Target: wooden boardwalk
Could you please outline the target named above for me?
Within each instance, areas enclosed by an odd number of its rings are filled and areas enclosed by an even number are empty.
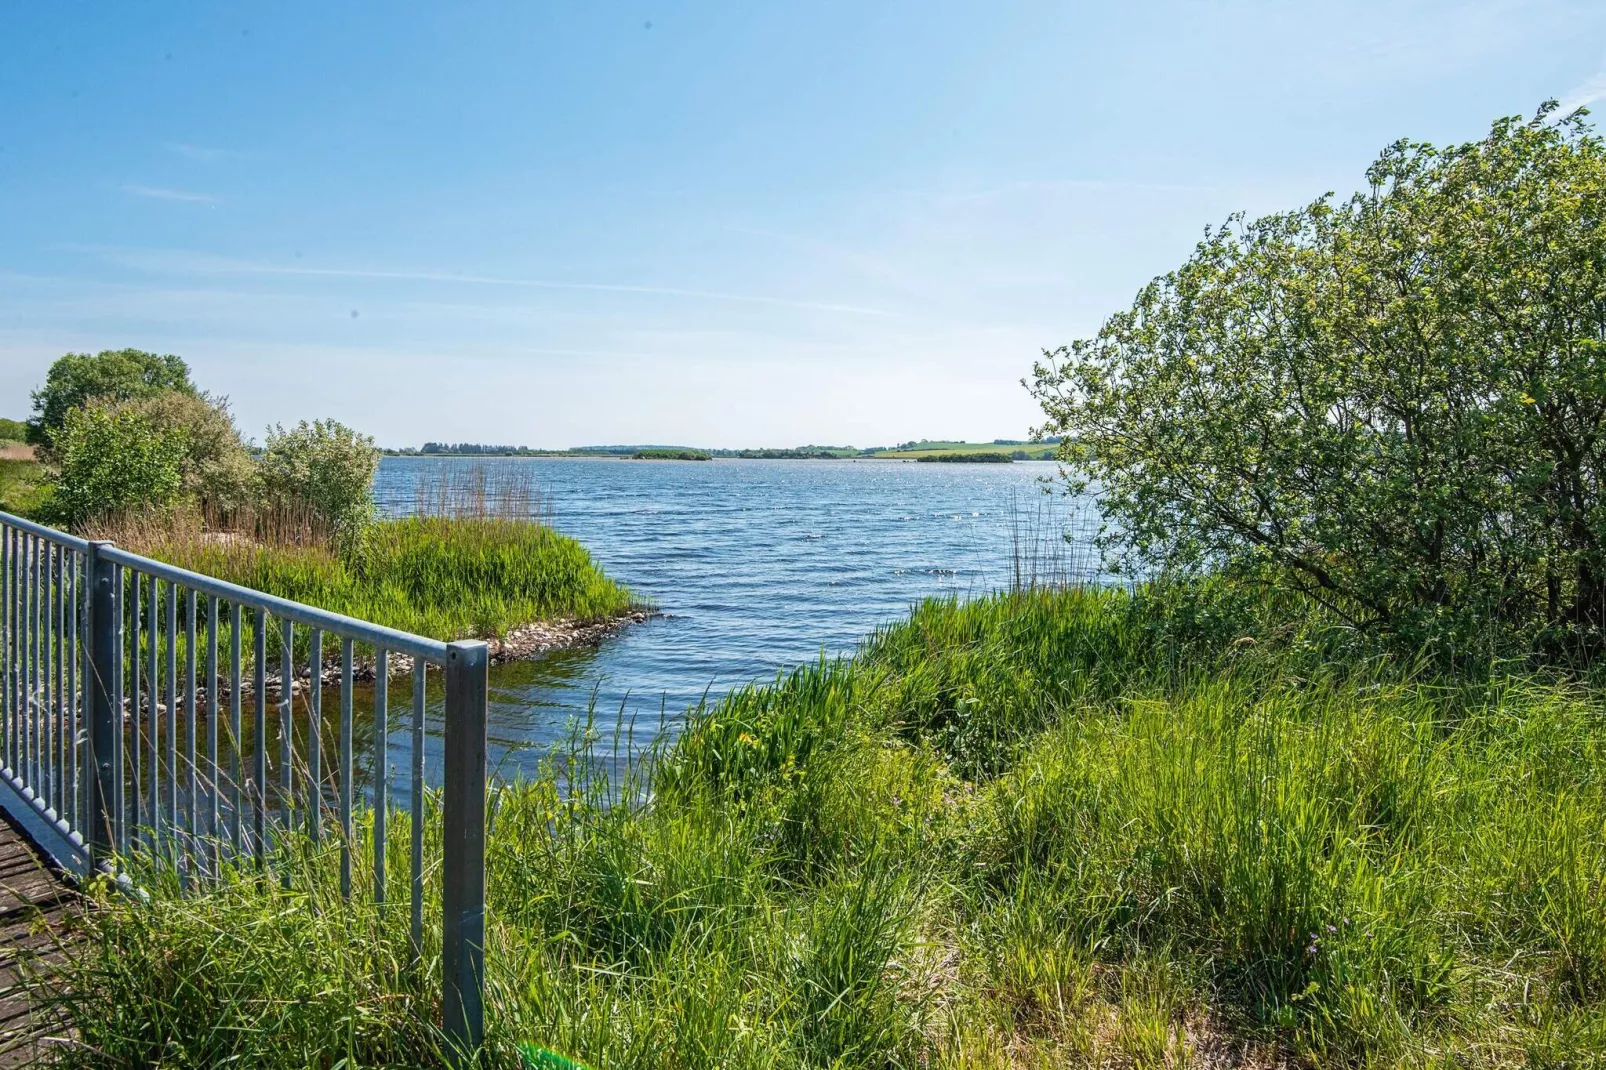
[[[34,967],[48,969],[51,962],[60,960],[71,937],[68,924],[78,907],[79,898],[45,856],[11,818],[0,809],[0,1070],[45,1064],[50,1050],[69,1035],[44,1009],[36,1006],[21,982],[18,960],[31,959]]]

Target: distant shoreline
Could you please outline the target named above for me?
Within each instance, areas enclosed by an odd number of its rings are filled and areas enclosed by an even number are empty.
[[[532,461],[557,459],[604,462],[628,462],[642,459],[632,455],[552,452],[547,453],[499,454],[425,454],[382,451],[385,459],[464,461],[503,460],[527,460]],[[922,458],[913,454],[895,456],[777,457],[711,456],[709,460],[715,462],[773,461],[880,463],[916,464]],[[1043,457],[1011,458],[1017,463],[1054,463],[1054,456]]]

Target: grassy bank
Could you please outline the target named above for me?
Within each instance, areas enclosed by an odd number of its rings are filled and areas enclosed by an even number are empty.
[[[403,630],[443,639],[502,636],[522,624],[558,618],[589,620],[617,615],[633,608],[629,592],[604,574],[581,544],[539,523],[483,516],[410,518],[377,521],[353,546],[340,551],[323,540],[276,538],[260,541],[246,536],[203,533],[197,525],[129,523],[104,533],[135,552],[240,585]]]
[[[1005,458],[1021,460],[1044,460],[1053,458],[1056,446],[1037,443],[970,443],[958,441],[909,443],[904,447],[877,451],[874,456],[882,458],[923,460],[958,455],[996,454]]]
[[[26,516],[38,509],[48,496],[49,488],[44,466],[33,458],[31,448],[24,446],[0,447],[0,510]]]
[[[517,1066],[514,1043],[528,1039],[601,1067],[1028,1066],[1218,1063],[1401,1066],[1596,1065],[1606,1054],[1606,727],[1598,697],[1578,685],[1517,674],[1448,682],[1414,679],[1390,662],[1343,651],[1348,639],[1244,594],[1221,589],[1124,593],[1033,593],[927,606],[869,640],[853,662],[812,665],[697,714],[642,781],[608,785],[585,740],[553,759],[543,779],[502,788],[494,800],[489,863],[490,1065]],[[434,1038],[432,972],[407,969],[404,915],[336,906],[334,858],[311,855],[291,894],[244,879],[188,901],[160,895],[149,907],[109,896],[73,969],[72,1018],[85,1044],[63,1055],[77,1065],[324,1066],[427,1063]],[[401,887],[407,830],[401,826],[390,857]]]

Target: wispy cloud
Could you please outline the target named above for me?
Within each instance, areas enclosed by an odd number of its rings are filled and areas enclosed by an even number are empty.
[[[199,203],[216,203],[218,198],[213,195],[169,188],[130,184],[126,184],[120,187],[122,191],[133,196],[150,199],[180,202]]]
[[[444,283],[514,288],[584,291],[681,297],[873,316],[896,316],[892,312],[860,306],[770,296],[675,287],[506,277],[457,273],[285,265],[241,260],[176,250],[97,249],[106,258],[138,269],[191,274],[220,274],[336,278],[383,281]]]
[[[1582,107],[1586,107],[1606,98],[1606,68],[1597,72],[1588,79],[1561,96],[1556,114],[1565,117]]]
[[[207,163],[231,159],[244,159],[248,154],[235,150],[208,147],[179,142],[168,142],[163,144],[167,150],[185,158]]]
[[[1081,194],[1172,193],[1209,193],[1215,188],[1210,185],[1143,180],[1068,179],[1011,181],[995,187],[953,192],[933,192],[917,190],[896,191],[939,204],[956,204],[1017,198],[1065,197]]]

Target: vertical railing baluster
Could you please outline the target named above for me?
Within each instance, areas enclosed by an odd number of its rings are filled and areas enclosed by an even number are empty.
[[[352,859],[353,695],[354,678],[353,640],[343,637],[341,659],[340,737],[338,764],[341,835],[341,895],[349,900],[351,893]]]
[[[231,804],[230,841],[236,865],[242,852],[242,817],[241,764],[243,705],[242,682],[242,608],[240,602],[231,602],[230,607],[230,736],[230,766]]]
[[[67,729],[69,703],[66,694],[67,675],[66,624],[67,549],[64,545],[56,548],[54,585],[52,596],[52,618],[54,697],[52,710],[54,739],[53,764],[54,807],[58,819],[66,819],[68,802],[67,781],[67,759],[69,744]]]
[[[428,664],[416,654],[413,658],[413,694],[411,736],[411,851],[410,894],[411,916],[410,934],[413,959],[415,963],[422,959],[424,807],[426,673]]]
[[[149,695],[149,705],[146,740],[149,774],[149,819],[148,846],[154,854],[160,842],[163,819],[161,803],[160,721],[161,694],[159,673],[161,642],[159,588],[159,580],[153,576],[150,581],[149,614],[146,657]]]
[[[41,786],[46,776],[48,753],[45,743],[47,720],[45,708],[46,642],[44,625],[46,617],[44,592],[47,580],[48,541],[36,536],[34,543],[34,566],[35,584],[33,594],[32,629],[34,653],[33,678],[33,716],[31,720],[34,770],[30,785],[36,797],[42,797]]]
[[[309,773],[307,829],[311,842],[319,842],[321,834],[322,788],[321,723],[321,681],[323,646],[323,632],[321,628],[310,628],[308,665],[309,679],[306,705],[308,714],[307,755]]]
[[[55,588],[53,595],[53,624],[55,695],[53,711],[55,739],[53,759],[55,766],[55,809],[58,819],[66,819],[69,799],[67,773],[70,738],[67,729],[69,702],[66,690],[67,677],[66,621],[68,572],[67,547],[57,547]]]
[[[0,759],[8,770],[14,768],[11,758],[11,747],[14,734],[12,728],[13,691],[14,677],[12,663],[12,650],[15,637],[15,627],[12,611],[14,588],[11,574],[13,559],[11,544],[12,528],[0,521],[0,628],[4,628],[4,638],[0,645],[0,686],[4,687],[0,695],[0,748]]]
[[[13,593],[11,610],[13,623],[12,659],[13,665],[13,704],[11,712],[11,738],[9,742],[9,766],[19,780],[25,777],[26,755],[25,749],[26,689],[26,542],[24,532],[15,530],[12,539],[12,561]]]
[[[72,741],[71,722],[72,695],[68,689],[70,657],[67,640],[67,615],[71,604],[67,591],[70,580],[70,550],[63,546],[58,548],[56,566],[56,586],[54,594],[55,695],[54,718],[55,744],[53,759],[55,766],[55,809],[59,819],[69,820],[71,789],[69,772]]]
[[[177,709],[179,701],[178,656],[178,586],[170,580],[165,583],[165,618],[167,703],[164,720],[166,739],[167,768],[165,773],[167,818],[166,831],[172,860],[176,863],[179,856],[179,838],[181,834],[179,811],[179,766]]]
[[[124,678],[124,608],[123,589],[124,569],[114,563],[112,571],[113,650],[112,661],[114,672],[112,683],[111,704],[113,722],[111,728],[115,740],[111,806],[115,819],[114,842],[119,853],[127,851],[124,790],[123,720]]]
[[[8,752],[8,766],[19,780],[25,775],[24,725],[26,704],[25,699],[26,678],[25,667],[26,639],[26,578],[25,569],[26,551],[24,533],[15,529],[12,533],[12,597],[11,601],[12,633],[12,703]]]
[[[8,600],[9,628],[8,670],[10,675],[8,691],[10,707],[8,713],[6,752],[7,766],[18,779],[22,776],[21,741],[23,679],[22,658],[24,643],[22,638],[24,614],[21,603],[25,585],[22,570],[23,549],[21,530],[10,529],[10,563],[8,569],[11,585],[11,592]]]
[[[57,585],[55,594],[56,698],[55,724],[56,738],[56,810],[59,819],[68,820],[71,801],[70,758],[73,737],[71,731],[70,653],[68,647],[68,617],[70,605],[71,550],[64,546],[58,548]]]
[[[32,713],[30,719],[32,770],[29,785],[35,796],[39,796],[47,753],[43,748],[44,716],[42,697],[42,676],[44,661],[42,596],[44,580],[43,556],[47,543],[36,535],[32,551],[34,583],[33,587],[30,625],[33,651],[32,683],[30,689],[32,700]]]
[[[119,673],[117,661],[118,603],[115,586],[118,578],[115,564],[103,555],[109,543],[91,542],[89,548],[89,623],[86,689],[91,695],[87,728],[89,765],[86,771],[86,816],[84,832],[92,866],[104,863],[116,849],[117,840],[117,783],[120,779],[120,713],[113,704],[114,682]]]
[[[159,668],[160,646],[159,581],[153,575],[149,582],[148,626],[146,632],[146,663],[148,682],[148,708],[146,744],[149,788],[147,846],[153,852],[157,851],[162,820],[160,782],[160,689]]]
[[[181,876],[193,868],[199,822],[197,784],[197,738],[200,720],[198,708],[198,593],[192,588],[187,588],[185,594],[185,694],[183,710],[187,724],[184,771],[185,777],[185,824],[183,832],[185,863],[181,870]]]
[[[32,539],[31,554],[32,585],[30,592],[30,643],[31,647],[29,732],[30,736],[30,766],[29,787],[37,798],[43,770],[43,752],[41,743],[43,730],[42,707],[40,699],[42,660],[42,612],[40,604],[43,580],[41,557],[42,548],[46,543],[35,535]]]
[[[442,821],[442,1025],[462,1064],[469,1064],[483,1040],[486,803],[486,760],[488,648],[484,642],[449,643],[445,673],[444,762]]]
[[[72,757],[76,738],[73,713],[75,702],[75,678],[70,628],[74,588],[73,565],[75,552],[63,546],[61,558],[61,585],[58,608],[58,677],[60,780],[58,799],[58,815],[72,827],[74,784],[72,776]]]
[[[53,761],[55,742],[53,727],[53,707],[52,682],[54,655],[52,645],[51,610],[55,556],[55,545],[47,539],[41,542],[42,559],[39,624],[41,658],[40,665],[40,776],[34,788],[42,804],[48,809],[53,805],[54,793]]]
[[[9,532],[10,558],[8,569],[11,587],[8,602],[9,635],[8,670],[10,678],[8,690],[9,709],[7,726],[6,755],[7,766],[17,778],[22,777],[21,740],[23,678],[22,657],[25,644],[22,637],[24,616],[22,602],[25,580],[22,570],[23,550],[22,531],[12,528]]]
[[[0,647],[0,661],[3,661],[4,693],[0,697],[0,730],[5,734],[0,743],[0,754],[8,771],[16,769],[12,751],[15,735],[13,720],[15,705],[15,678],[13,656],[16,638],[16,625],[14,613],[16,586],[13,574],[15,558],[13,547],[14,529],[0,522],[0,622],[5,632],[3,647]]]
[[[252,793],[254,853],[258,869],[262,868],[266,861],[267,719],[267,643],[269,616],[266,610],[258,608],[255,612],[253,683],[255,707],[253,753],[253,788]]]
[[[384,904],[386,896],[386,844],[388,797],[388,725],[387,721],[389,652],[382,648],[375,648],[374,710],[373,811],[374,898],[376,903]]]
[[[12,597],[11,601],[12,633],[12,703],[8,749],[8,766],[19,780],[25,776],[24,728],[26,705],[25,697],[26,681],[25,661],[26,655],[26,549],[24,533],[15,529],[12,533]]]
[[[35,746],[37,735],[36,721],[37,705],[35,690],[37,679],[37,630],[39,577],[38,572],[38,537],[29,533],[28,542],[26,625],[25,636],[27,647],[26,681],[25,756],[25,783],[31,791],[37,791],[38,775]]]
[[[129,695],[131,707],[132,787],[129,820],[132,837],[137,839],[143,826],[142,817],[144,735],[141,730],[143,719],[141,715],[142,679],[142,590],[144,578],[140,572],[131,570],[130,626],[128,643],[130,668]]]
[[[280,795],[282,827],[286,833],[292,828],[293,758],[293,704],[294,668],[293,652],[294,626],[292,620],[284,619],[281,623],[281,680],[279,710],[280,742]]]
[[[219,712],[218,655],[219,601],[215,596],[207,596],[206,674],[207,710],[206,730],[207,734],[206,749],[208,787],[206,813],[206,833],[208,845],[208,854],[213,862],[212,875],[218,876],[219,814],[218,751],[217,746]]]
[[[72,577],[71,618],[69,637],[69,729],[70,735],[69,806],[73,816],[69,825],[81,833],[87,821],[87,815],[83,808],[84,795],[81,777],[83,764],[81,757],[87,738],[88,676],[84,669],[87,652],[87,601],[89,581],[85,555],[75,550],[70,556]]]
[[[61,779],[58,758],[60,751],[60,715],[62,678],[59,645],[59,615],[61,548],[53,542],[48,546],[45,616],[45,634],[47,654],[46,685],[46,699],[48,755],[44,800],[48,809],[53,810],[58,817],[63,811],[60,798]]]

